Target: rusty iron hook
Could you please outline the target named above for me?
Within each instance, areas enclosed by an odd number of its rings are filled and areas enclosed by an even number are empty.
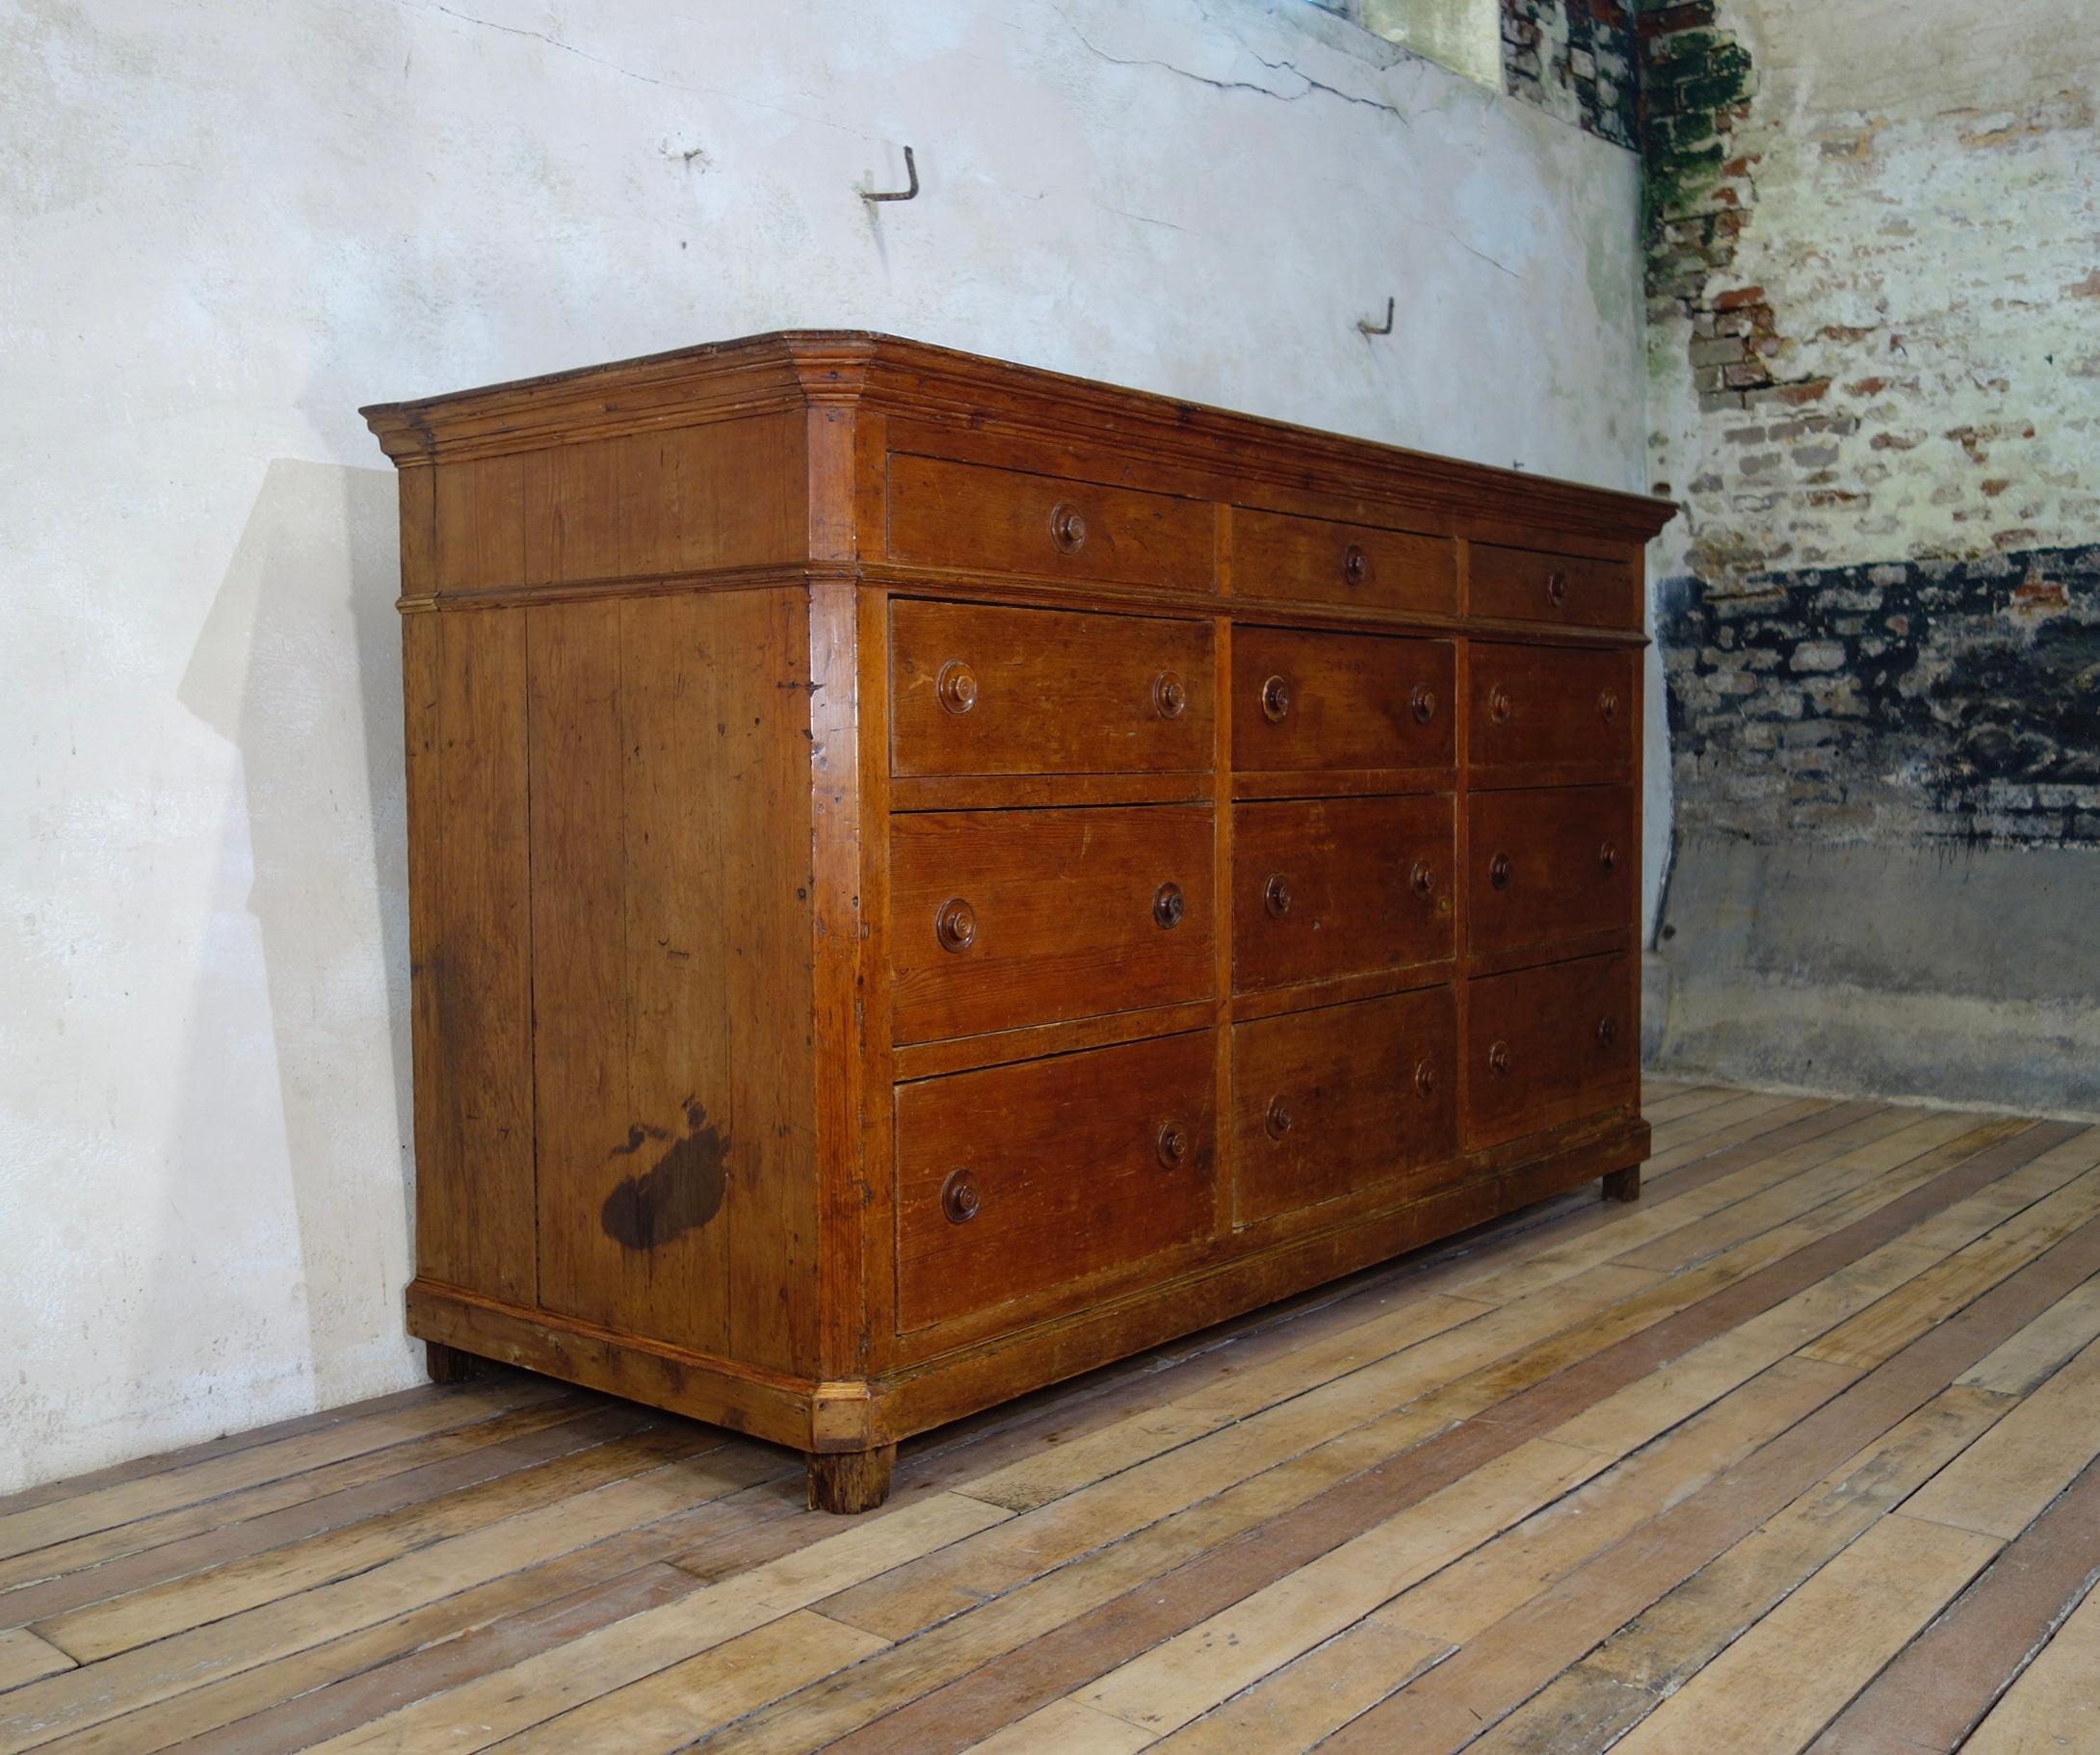
[[[862,199],[871,202],[903,201],[913,199],[920,194],[920,184],[913,150],[909,145],[905,145],[904,152],[909,184],[906,190],[890,192],[862,192]]]
[[[1357,327],[1366,337],[1391,334],[1394,327],[1397,299],[1389,296],[1383,325],[1378,326],[1366,319],[1359,319]]]

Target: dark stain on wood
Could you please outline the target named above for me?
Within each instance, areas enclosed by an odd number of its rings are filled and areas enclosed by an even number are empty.
[[[605,1199],[599,1216],[604,1232],[626,1249],[648,1251],[708,1223],[721,1208],[725,1186],[724,1164],[727,1142],[697,1101],[688,1097],[684,1106],[687,1130],[646,1172],[623,1179]],[[668,1130],[638,1122],[631,1127],[626,1143],[615,1148],[614,1157],[633,1154],[646,1142],[668,1139]]]

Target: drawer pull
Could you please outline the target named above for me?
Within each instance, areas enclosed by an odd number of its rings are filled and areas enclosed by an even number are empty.
[[[1417,1061],[1414,1073],[1414,1084],[1419,1095],[1426,1100],[1433,1097],[1439,1083],[1435,1067],[1428,1061]]]
[[[1078,552],[1086,541],[1087,528],[1085,517],[1079,510],[1063,502],[1053,507],[1050,518],[1050,531],[1055,545],[1063,554],[1070,555]]]
[[[1410,693],[1410,706],[1413,717],[1417,723],[1426,724],[1433,718],[1436,708],[1436,698],[1433,692],[1422,686],[1416,686]]]
[[[979,688],[977,679],[969,665],[958,660],[950,660],[942,665],[936,678],[935,694],[940,705],[949,714],[959,716],[970,712],[978,700]]]
[[[1600,1047],[1608,1049],[1614,1043],[1617,1032],[1617,1025],[1614,1017],[1608,1015],[1600,1018],[1596,1027],[1596,1038]]]
[[[1263,901],[1265,909],[1272,918],[1279,919],[1288,914],[1292,904],[1292,892],[1287,878],[1282,874],[1272,874],[1263,888]]]
[[[966,900],[955,898],[943,904],[937,912],[934,925],[936,939],[946,951],[958,954],[967,950],[975,939],[975,910]]]
[[[1507,889],[1512,875],[1512,864],[1508,853],[1498,852],[1491,857],[1489,865],[1489,877],[1492,887],[1498,890]]]
[[[1608,875],[1615,870],[1618,859],[1618,853],[1614,843],[1608,839],[1601,844],[1598,854],[1598,860],[1602,872]]]
[[[981,1197],[973,1176],[967,1168],[959,1168],[951,1172],[944,1182],[939,1195],[942,1214],[950,1223],[958,1225],[969,1222],[977,1216],[981,1206]]]
[[[1416,894],[1426,900],[1432,896],[1434,889],[1434,873],[1429,862],[1418,860],[1412,865],[1409,881]]]
[[[1513,700],[1507,689],[1497,685],[1492,691],[1489,699],[1489,712],[1492,721],[1497,724],[1507,724],[1513,715]]]
[[[1156,1135],[1156,1151],[1161,1166],[1170,1170],[1179,1168],[1189,1161],[1192,1149],[1190,1137],[1186,1129],[1177,1121],[1170,1119],[1161,1123]]]
[[[1185,902],[1181,887],[1176,882],[1168,881],[1159,885],[1153,900],[1152,913],[1156,923],[1162,930],[1171,930],[1183,919],[1185,910]]]
[[[1548,574],[1545,583],[1545,594],[1550,608],[1559,609],[1565,605],[1568,588],[1568,578],[1566,572],[1557,569]]]
[[[1179,676],[1170,671],[1159,673],[1153,682],[1151,692],[1153,707],[1160,718],[1170,720],[1179,717],[1186,708],[1188,700],[1186,686]]]
[[[1294,1124],[1294,1116],[1286,1100],[1280,1095],[1272,1098],[1267,1108],[1264,1120],[1265,1130],[1272,1139],[1279,1140],[1290,1132]]]
[[[1618,715],[1620,703],[1617,692],[1608,687],[1601,692],[1598,697],[1598,709],[1601,717],[1607,724],[1614,722]]]
[[[1345,583],[1352,587],[1361,587],[1370,579],[1372,572],[1371,557],[1356,543],[1350,543],[1345,550],[1342,563],[1342,573]]]
[[[1490,1072],[1499,1077],[1508,1077],[1511,1069],[1511,1057],[1507,1041],[1498,1040],[1490,1044],[1487,1054],[1487,1062]]]
[[[1286,718],[1292,703],[1292,687],[1289,679],[1276,673],[1267,678],[1261,686],[1260,702],[1263,715],[1273,723]]]

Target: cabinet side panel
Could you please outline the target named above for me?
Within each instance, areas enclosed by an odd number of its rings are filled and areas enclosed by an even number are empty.
[[[778,413],[546,446],[531,452],[454,458],[435,465],[436,538],[434,579],[438,593],[517,589],[593,580],[636,578],[801,559],[809,541],[805,428],[800,414]]]
[[[405,622],[410,808],[411,916],[417,1166],[417,1265],[421,1276],[515,1301],[531,1303],[536,1291],[529,971],[529,878],[523,615],[506,611],[471,616],[409,616]]]
[[[777,1369],[803,1369],[814,1312],[785,1312],[812,1289],[815,1200],[810,1029],[810,771],[806,616],[800,592],[745,591],[553,604],[530,611],[537,1105],[540,1169],[538,1201],[542,1306],[626,1333]]]

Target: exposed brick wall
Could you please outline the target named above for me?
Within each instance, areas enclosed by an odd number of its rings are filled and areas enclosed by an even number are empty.
[[[1778,830],[1832,841],[1929,839],[2034,845],[2100,844],[2100,546],[1772,573],[1721,593],[1684,578],[1665,589],[1656,631],[1665,650],[1678,828],[1769,839]]]
[[[1625,146],[1636,146],[1639,136],[1639,76],[1637,43],[1631,0],[1502,0],[1505,85],[1509,93],[1531,101],[1592,133]]]

